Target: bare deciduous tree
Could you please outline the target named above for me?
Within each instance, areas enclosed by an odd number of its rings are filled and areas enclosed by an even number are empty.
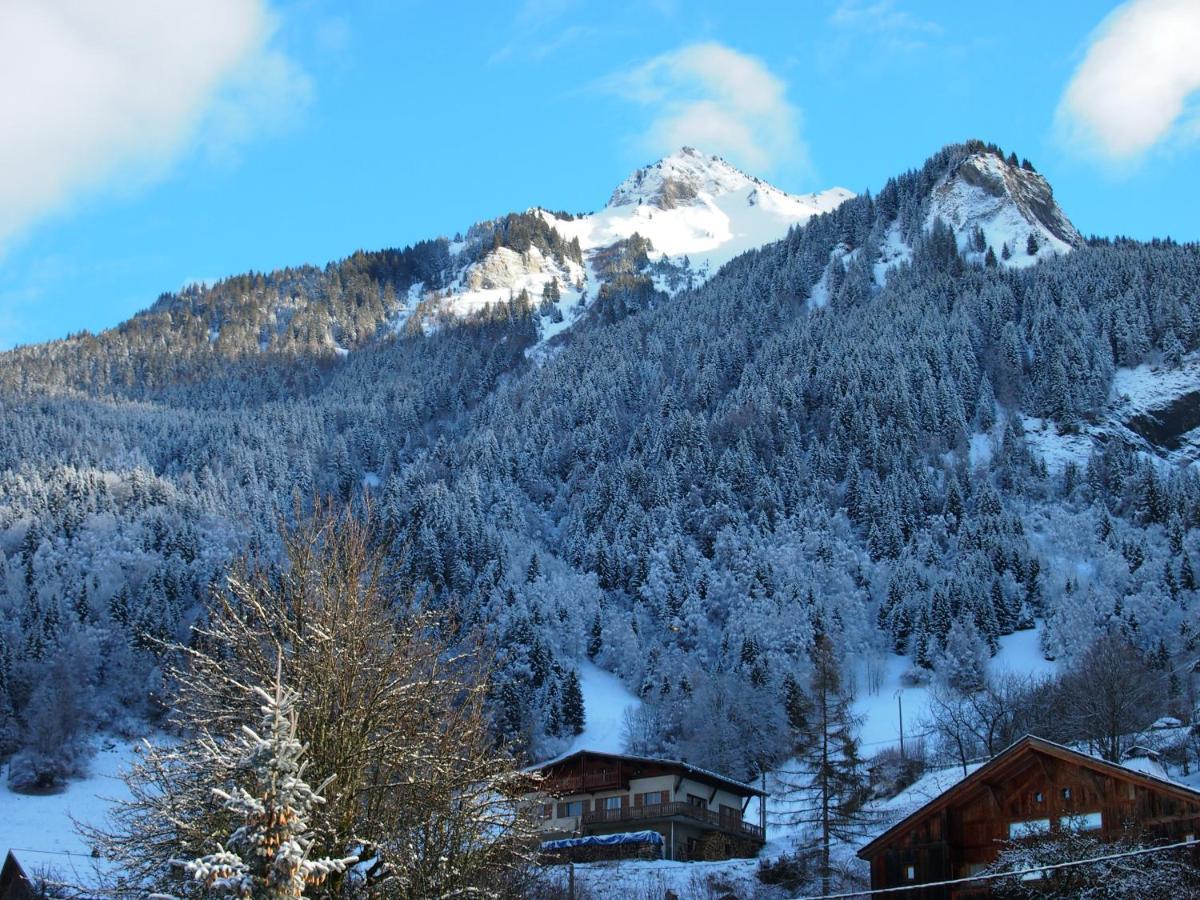
[[[1090,741],[1105,759],[1117,763],[1133,741],[1134,735],[1162,715],[1165,709],[1166,685],[1163,675],[1149,666],[1140,651],[1118,634],[1110,633],[1097,639],[1077,663],[1061,680],[1061,714],[1076,739]]]

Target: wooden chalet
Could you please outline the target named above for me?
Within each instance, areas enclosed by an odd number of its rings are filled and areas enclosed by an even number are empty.
[[[0,900],[35,900],[39,895],[23,868],[10,850],[7,854],[0,872]]]
[[[540,806],[542,829],[547,839],[653,830],[663,836],[663,857],[674,860],[711,860],[755,856],[765,841],[765,823],[748,823],[744,817],[751,798],[765,796],[763,792],[742,782],[678,761],[584,751],[579,751],[535,769],[544,777],[542,789],[549,799]]]
[[[863,847],[857,855],[871,864],[871,889],[912,887],[894,895],[909,900],[975,900],[992,896],[987,881],[922,889],[921,884],[954,880],[977,874],[995,860],[1006,841],[1070,828],[1094,832],[1103,840],[1115,840],[1129,827],[1139,828],[1164,844],[1193,840],[1200,834],[1200,791],[1098,759],[1029,735],[1019,741]],[[1200,844],[1192,853],[1193,862],[1200,865]]]

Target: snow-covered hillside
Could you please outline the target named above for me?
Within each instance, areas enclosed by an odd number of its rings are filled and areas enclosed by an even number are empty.
[[[1094,419],[1066,428],[1056,421],[1026,415],[1022,417],[1026,440],[1031,449],[1044,460],[1050,473],[1060,472],[1069,463],[1083,469],[1094,451],[1114,441],[1174,466],[1186,466],[1200,459],[1200,352],[1184,355],[1178,365],[1144,363],[1135,367],[1118,368],[1114,374],[1108,404]],[[999,441],[1000,431],[998,426],[990,436],[975,435],[985,455],[990,455],[990,445]]]
[[[0,782],[0,853],[12,850],[28,873],[46,872],[63,881],[77,885],[93,885],[97,875],[97,862],[74,824],[102,825],[114,799],[128,799],[128,790],[119,776],[133,761],[137,745],[127,741],[101,737],[96,740],[95,754],[90,760],[88,777],[70,782],[61,792],[45,794],[22,794],[11,791],[4,782]]]
[[[982,256],[985,251],[972,245],[978,228],[1000,263],[1012,267],[1026,267],[1046,257],[1064,253],[1082,245],[1083,239],[1056,203],[1049,183],[1038,173],[1006,161],[992,152],[978,152],[968,157],[943,177],[932,189],[927,227],[938,217],[955,230],[961,250]],[[1028,253],[1031,234],[1036,244],[1035,254]]]

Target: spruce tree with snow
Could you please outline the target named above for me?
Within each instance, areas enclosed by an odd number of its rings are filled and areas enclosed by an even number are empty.
[[[951,625],[944,644],[934,660],[934,669],[937,676],[952,688],[961,693],[971,693],[983,687],[986,679],[986,669],[990,654],[987,642],[980,633],[974,622],[968,619],[956,618]]]
[[[255,686],[253,691],[263,703],[259,733],[247,726],[232,745],[210,739],[206,744],[220,771],[229,768],[226,757],[231,753],[239,754],[233,770],[247,777],[252,787],[236,786],[213,790],[240,825],[217,852],[181,864],[191,879],[210,893],[224,897],[243,897],[282,900],[301,897],[324,884],[330,875],[339,874],[358,861],[358,856],[312,859],[307,819],[314,806],[325,802],[321,793],[334,776],[315,789],[305,781],[305,747],[297,737],[297,694],[284,686],[280,661],[272,693]]]
[[[561,707],[562,711],[562,725],[574,735],[578,735],[583,732],[585,723],[585,713],[583,696],[577,670],[572,669],[567,675],[563,686]]]

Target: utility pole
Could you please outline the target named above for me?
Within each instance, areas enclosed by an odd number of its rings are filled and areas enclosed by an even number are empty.
[[[902,700],[902,689],[897,689],[895,693],[898,705],[900,745],[900,754],[902,759],[905,759],[903,717]]]
[[[759,819],[763,837],[765,841],[767,818],[767,813],[766,806],[767,798],[766,794],[767,790],[767,783],[766,770],[760,760],[759,764],[761,781],[761,788],[763,795],[760,799]]]

